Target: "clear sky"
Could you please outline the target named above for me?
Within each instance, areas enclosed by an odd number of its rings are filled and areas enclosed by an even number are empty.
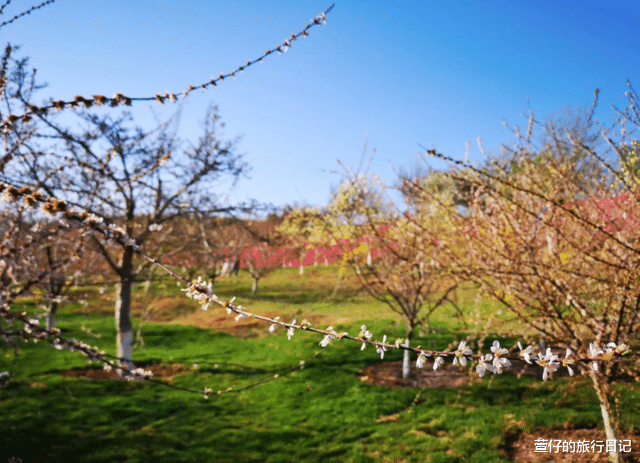
[[[338,169],[336,158],[356,167],[368,132],[368,147],[378,150],[373,167],[389,183],[395,178],[391,166],[408,169],[418,164],[419,144],[463,160],[466,141],[471,140],[470,161],[478,163],[484,159],[475,142],[480,135],[488,152],[497,152],[501,143],[513,144],[514,137],[501,121],[526,126],[527,97],[537,119],[544,121],[571,105],[575,108],[590,106],[596,86],[602,90],[598,120],[610,124],[616,118],[610,104],[624,105],[627,78],[640,90],[640,1],[525,1],[501,0],[467,1],[359,1],[343,0],[327,16],[327,26],[313,27],[308,38],[297,42],[283,56],[273,56],[204,93],[197,91],[184,102],[180,136],[195,141],[208,104],[217,103],[229,137],[243,136],[239,148],[253,168],[249,180],[243,180],[231,195],[234,202],[250,198],[279,205],[296,202],[317,205],[326,203],[340,177],[325,171]],[[38,103],[50,97],[69,100],[78,95],[122,93],[131,97],[144,97],[167,91],[175,93],[232,70],[303,29],[307,21],[328,7],[331,1],[101,1],[59,0],[0,30],[0,41],[19,45],[49,87],[40,93]],[[139,124],[151,128],[154,110],[164,119],[179,106],[139,103],[132,108]],[[5,10],[0,23],[33,4],[14,0]],[[444,164],[432,161],[433,168],[445,168]]]

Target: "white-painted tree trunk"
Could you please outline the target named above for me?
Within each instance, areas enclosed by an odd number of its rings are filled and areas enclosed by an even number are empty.
[[[131,284],[125,282],[117,285],[116,303],[115,312],[117,355],[120,364],[133,364],[133,335],[132,326],[129,314],[130,304],[131,299],[130,294],[130,288]]]
[[[47,314],[46,321],[46,329],[49,331],[54,328],[55,328],[55,315],[54,304],[57,306],[57,303],[53,303],[52,304],[52,308],[51,306]]]
[[[411,352],[408,350],[404,350],[403,354],[402,375],[403,379],[408,379],[411,374]],[[408,327],[407,328],[407,333],[406,340],[404,344],[405,347],[409,347],[411,341],[413,337],[414,328],[413,323],[407,322]]]
[[[405,379],[409,378],[411,371],[411,354],[409,350],[404,350],[403,354],[402,373],[402,378]],[[411,342],[407,339],[404,344],[405,347],[409,347]]]
[[[594,385],[600,405],[607,440],[612,440],[618,443],[618,437],[610,405],[605,383],[604,384],[605,379],[597,372],[590,369],[590,375]],[[613,463],[619,463],[622,461],[621,456],[617,451],[617,446],[615,451],[609,453],[609,461]]]
[[[118,331],[116,340],[117,344],[117,357],[121,359],[119,363],[122,365],[129,365],[129,367],[133,367],[133,332],[131,329],[126,331]]]
[[[133,281],[132,263],[133,259],[133,248],[127,247],[123,254],[121,266],[119,270],[120,282],[117,286],[115,311],[117,355],[120,364],[126,364],[133,367],[133,336],[132,323],[130,317],[131,297],[131,293]]]

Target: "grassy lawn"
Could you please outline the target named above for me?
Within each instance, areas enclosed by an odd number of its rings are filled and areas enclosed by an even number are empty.
[[[221,309],[199,310],[193,302],[185,298],[173,282],[157,282],[147,294],[137,287],[134,308],[134,330],[144,305],[148,306],[148,320],[143,326],[144,345],[135,350],[135,361],[183,365],[183,370],[164,382],[201,391],[207,386],[216,391],[234,390],[209,398],[151,383],[76,378],[60,375],[63,370],[87,368],[83,355],[57,351],[45,342],[22,344],[15,369],[13,351],[1,343],[0,371],[11,371],[13,379],[0,393],[0,463],[15,455],[26,462],[380,462],[508,462],[506,447],[511,438],[521,432],[542,436],[554,429],[602,427],[596,396],[587,379],[556,379],[547,382],[504,375],[475,380],[466,386],[446,389],[393,389],[360,381],[358,371],[381,360],[371,346],[361,352],[359,343],[335,341],[325,349],[319,347],[320,335],[298,331],[290,342],[282,328],[271,335],[265,325],[236,323]],[[214,288],[220,297],[237,296],[239,304],[259,313],[280,314],[285,320],[306,318],[322,329],[331,324],[337,330],[357,334],[361,323],[366,323],[376,339],[401,337],[405,331],[397,316],[364,295],[348,298],[345,290],[337,292],[341,302],[327,298],[334,290],[337,267],[316,267],[300,277],[295,269],[281,269],[265,277],[257,296],[250,297],[250,279],[245,275],[220,281]],[[88,303],[62,306],[58,324],[65,337],[82,340],[114,354],[115,334],[109,291],[101,296],[97,286],[81,290]],[[415,345],[443,348],[467,334],[451,308],[434,317],[434,330],[415,340]],[[635,412],[640,393],[629,385],[618,385],[623,429],[640,429],[640,413]],[[518,327],[505,315],[496,318],[515,332]],[[384,361],[400,360],[402,353],[388,350]],[[498,310],[487,302],[480,310],[487,313]],[[33,311],[34,303],[24,300],[25,310]],[[497,338],[511,346],[517,338]],[[295,368],[305,359],[304,369]],[[345,289],[354,282],[344,281]]]

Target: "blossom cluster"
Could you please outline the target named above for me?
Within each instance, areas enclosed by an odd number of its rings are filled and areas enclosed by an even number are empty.
[[[123,228],[113,223],[103,227],[103,218],[83,210],[79,211],[69,207],[66,201],[55,198],[47,197],[42,193],[25,186],[18,188],[12,185],[0,181],[0,197],[5,202],[11,203],[21,198],[28,207],[34,207],[38,204],[41,204],[41,208],[47,215],[54,216],[58,214],[62,215],[61,224],[66,225],[68,221],[73,221],[78,222],[86,228],[97,232],[101,234],[106,242],[126,246],[132,246],[134,250],[138,250],[138,246],[133,238],[129,236]]]

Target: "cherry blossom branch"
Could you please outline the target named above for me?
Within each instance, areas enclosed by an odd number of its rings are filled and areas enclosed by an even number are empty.
[[[24,323],[24,329],[20,330],[20,334],[25,340],[32,339],[36,342],[39,340],[48,340],[57,350],[63,350],[78,351],[87,357],[89,363],[95,362],[99,362],[104,364],[107,370],[114,368],[120,373],[129,379],[141,379],[144,377],[151,377],[152,373],[139,368],[135,369],[131,369],[126,365],[119,365],[107,359],[104,351],[98,352],[97,348],[80,341],[74,340],[69,340],[59,336],[60,330],[54,327],[50,330],[40,327],[39,323],[39,319],[33,318],[29,319],[26,312],[16,313],[9,311],[11,298],[0,306],[0,316],[8,321],[18,321]],[[12,339],[17,334],[8,332],[3,335]]]
[[[27,10],[21,13],[16,15],[9,20],[0,23],[0,28],[1,28],[12,23],[20,18],[30,14],[32,12],[42,8],[49,4],[53,3],[56,0],[48,0],[36,6],[33,6]],[[4,5],[0,8],[0,14],[2,14],[3,10],[10,2],[10,0],[7,0]]]
[[[273,333],[278,325],[287,328],[287,335],[290,340],[297,328],[325,335],[319,344],[324,348],[336,339],[344,339],[362,343],[362,351],[368,345],[374,346],[383,360],[386,349],[394,349],[412,351],[419,355],[415,365],[422,369],[428,357],[432,357],[434,371],[443,364],[445,358],[453,358],[453,363],[465,366],[468,360],[474,359],[478,361],[477,373],[482,378],[487,370],[500,375],[511,364],[510,360],[523,360],[529,364],[536,364],[543,368],[543,380],[547,380],[561,366],[566,368],[571,376],[575,373],[570,366],[578,362],[585,364],[589,361],[592,371],[599,371],[599,362],[609,362],[629,353],[629,345],[610,342],[602,349],[595,343],[589,344],[589,355],[585,357],[576,357],[568,347],[563,358],[553,353],[550,347],[544,352],[536,352],[533,346],[522,347],[518,342],[519,356],[510,356],[508,349],[501,347],[499,341],[494,341],[490,349],[492,353],[482,354],[473,354],[464,341],[460,342],[456,351],[425,350],[419,346],[415,348],[405,346],[402,338],[397,339],[393,344],[387,343],[385,334],[382,341],[371,341],[372,335],[363,324],[359,336],[351,336],[347,332],[339,333],[330,326],[324,330],[312,328],[310,323],[304,319],[298,326],[295,319],[290,323],[280,321],[280,317],[271,318],[247,312],[242,306],[233,304],[235,297],[228,301],[222,301],[213,293],[211,283],[205,284],[200,277],[183,290],[187,296],[199,302],[203,310],[207,310],[212,303],[225,307],[228,314],[237,313],[236,321],[248,317],[270,323],[269,331]]]
[[[40,340],[49,341],[56,349],[61,350],[77,351],[86,356],[89,363],[97,362],[102,364],[105,371],[114,370],[121,376],[128,380],[135,381],[146,380],[156,384],[187,392],[201,395],[202,391],[175,385],[153,378],[153,372],[142,368],[132,368],[125,364],[118,363],[122,360],[103,351],[99,352],[97,347],[93,347],[81,341],[74,339],[70,340],[59,336],[60,330],[56,328],[50,330],[40,327],[38,319],[28,319],[26,311],[18,314],[8,311],[10,303],[6,302],[0,308],[0,316],[9,321],[15,320],[24,323],[24,329],[17,331],[7,331],[0,328],[0,334],[6,342],[10,342],[15,338],[20,337],[27,341],[32,338],[36,342]],[[225,390],[218,390],[216,394],[221,395],[225,393],[237,393],[272,381],[294,373],[297,369],[303,369],[306,363],[303,359],[297,367],[290,367],[281,373],[276,373],[268,378],[245,386],[234,388],[230,387]],[[208,399],[212,392],[211,388],[205,387],[204,398]],[[106,357],[111,357],[117,361],[110,360]],[[194,362],[195,365],[202,362]]]
[[[20,115],[10,114],[0,123],[0,132],[9,133],[13,130],[17,121],[30,122],[32,115],[45,114],[51,110],[57,110],[61,111],[67,108],[88,107],[107,105],[114,107],[120,105],[129,106],[135,101],[156,101],[160,104],[164,104],[165,100],[176,102],[180,97],[185,98],[192,92],[198,89],[205,91],[210,87],[214,87],[228,77],[234,77],[249,67],[276,53],[280,54],[287,51],[298,38],[302,37],[306,38],[310,29],[314,27],[326,24],[326,16],[333,8],[335,4],[332,5],[307,23],[303,30],[297,33],[293,33],[279,45],[265,51],[262,55],[239,66],[234,70],[226,74],[222,73],[206,82],[195,85],[189,85],[185,91],[177,93],[171,93],[167,92],[163,95],[159,94],[149,97],[129,97],[117,92],[112,98],[97,94],[90,98],[86,98],[80,95],[75,96],[73,100],[66,101],[62,100],[53,100],[47,105],[43,106],[29,105],[27,111]],[[44,4],[54,1],[50,0]]]

